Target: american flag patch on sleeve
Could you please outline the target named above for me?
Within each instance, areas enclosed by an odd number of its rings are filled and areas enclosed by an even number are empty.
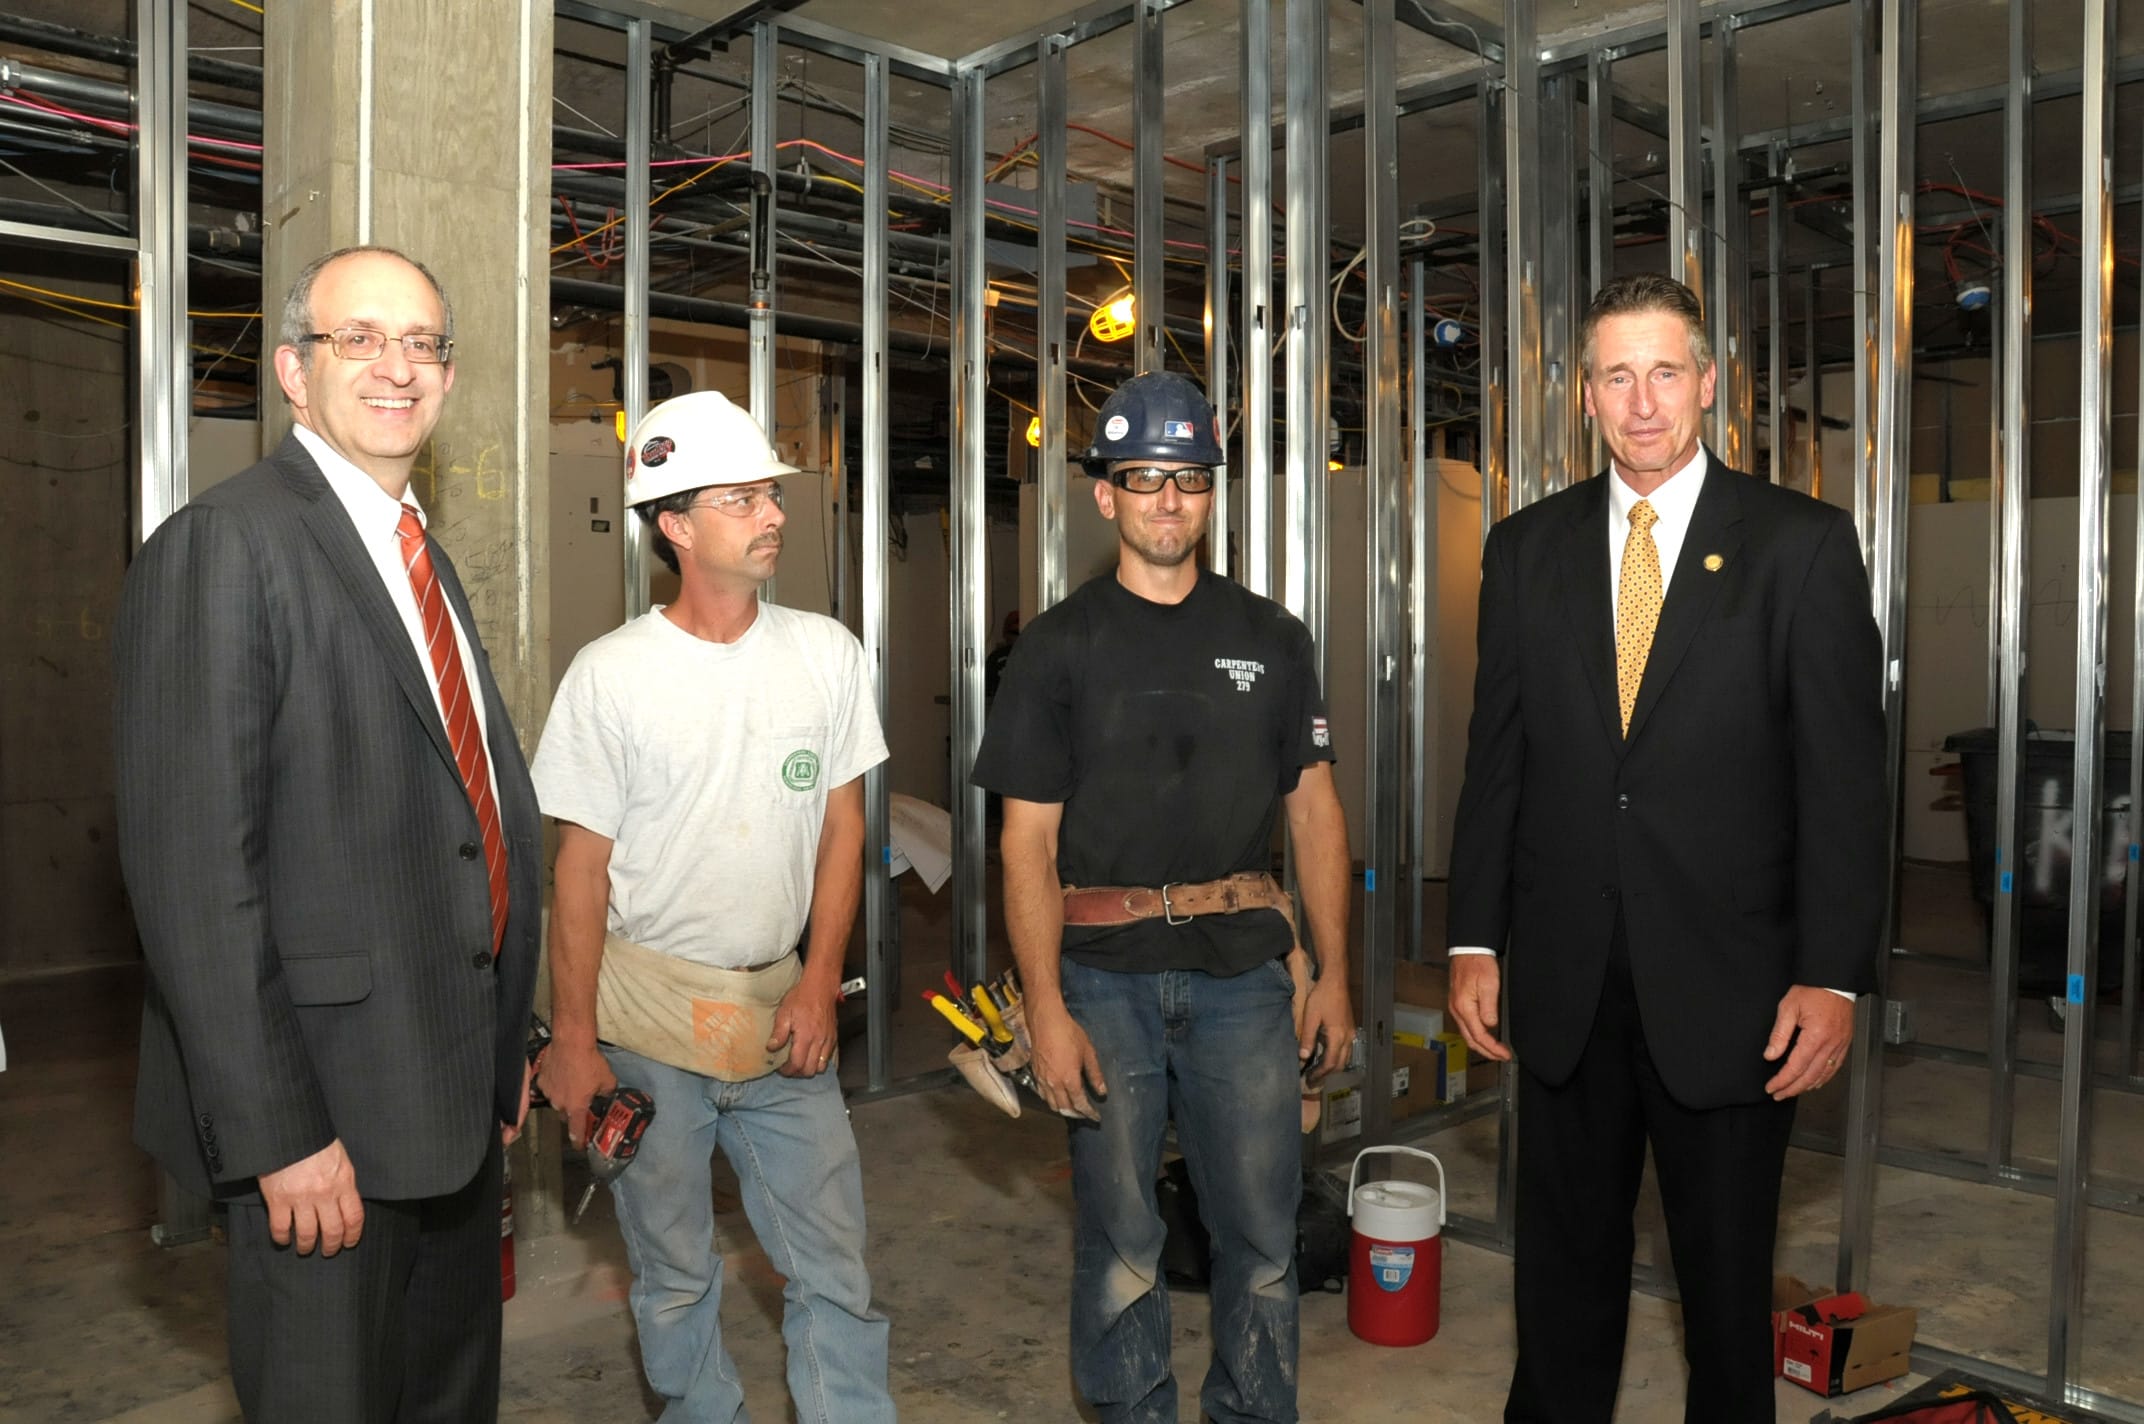
[[[1312,718],[1311,727],[1313,745],[1317,747],[1328,747],[1330,743],[1329,723],[1324,716],[1316,716]]]

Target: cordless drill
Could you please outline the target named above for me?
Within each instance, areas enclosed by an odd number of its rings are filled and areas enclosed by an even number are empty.
[[[589,1105],[590,1126],[586,1139],[585,1156],[592,1178],[571,1215],[570,1221],[576,1225],[589,1205],[597,1186],[614,1181],[634,1161],[642,1137],[654,1118],[655,1106],[648,1092],[619,1084],[612,1092],[595,1094]],[[543,1019],[531,1014],[527,1054],[532,1069],[538,1068],[553,1039]],[[531,1085],[531,1105],[549,1105],[542,1094]]]

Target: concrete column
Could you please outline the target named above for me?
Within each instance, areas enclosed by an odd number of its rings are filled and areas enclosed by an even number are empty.
[[[460,573],[504,695],[525,745],[532,748],[548,696],[548,604],[536,555],[547,547],[548,263],[552,8],[548,0],[333,0],[329,3],[267,6],[264,39],[264,312],[271,339],[289,283],[307,261],[333,248],[372,241],[407,251],[437,274],[455,308],[457,381],[428,452],[419,459],[413,486]],[[262,395],[262,439],[272,447],[290,427],[290,414],[268,377]]]
[[[550,696],[548,550],[548,230],[553,21],[552,0],[322,0],[267,6],[264,30],[264,316],[271,343],[290,282],[308,260],[338,247],[373,242],[406,251],[435,272],[454,306],[457,374],[444,416],[416,467],[413,488],[459,572],[524,749],[532,752]],[[511,1158],[523,1238],[560,1227],[560,1136],[555,1115],[536,1112]],[[282,439],[292,418],[265,370],[260,429],[269,447]]]

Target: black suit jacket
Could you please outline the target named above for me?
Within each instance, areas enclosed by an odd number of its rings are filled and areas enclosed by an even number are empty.
[[[1761,1059],[1781,994],[1794,983],[1862,992],[1872,988],[1886,883],[1889,816],[1878,637],[1857,539],[1843,511],[1723,468],[1711,460],[1663,605],[1626,741],[1620,730],[1609,564],[1608,474],[1593,478],[1516,513],[1493,528],[1484,549],[1475,701],[1451,862],[1449,944],[1495,947],[1507,954],[1511,1042],[1526,1069],[1553,1084],[1568,1079],[1589,1036],[1618,915],[1623,919],[1647,1043],[1666,1088],[1690,1108],[1757,1100],[1776,1066]]]
[[[341,1138],[364,1196],[391,1199],[442,1195],[473,1178],[498,1127],[517,1111],[538,948],[540,819],[526,767],[451,561],[435,542],[431,554],[447,600],[470,633],[509,861],[510,909],[502,950],[493,964],[488,882],[478,829],[419,656],[346,512],[301,444],[289,437],[270,458],[191,501],[147,541],[127,575],[117,626],[117,797],[121,860],[149,968],[136,1105],[135,1139],[193,1190],[228,1194]]]

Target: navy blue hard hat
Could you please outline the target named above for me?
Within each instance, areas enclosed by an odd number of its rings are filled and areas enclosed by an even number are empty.
[[[1198,384],[1183,376],[1168,372],[1152,372],[1128,379],[1106,400],[1097,417],[1093,442],[1078,458],[1090,476],[1105,477],[1112,464],[1128,461],[1165,461],[1217,466],[1226,461],[1214,412]]]

